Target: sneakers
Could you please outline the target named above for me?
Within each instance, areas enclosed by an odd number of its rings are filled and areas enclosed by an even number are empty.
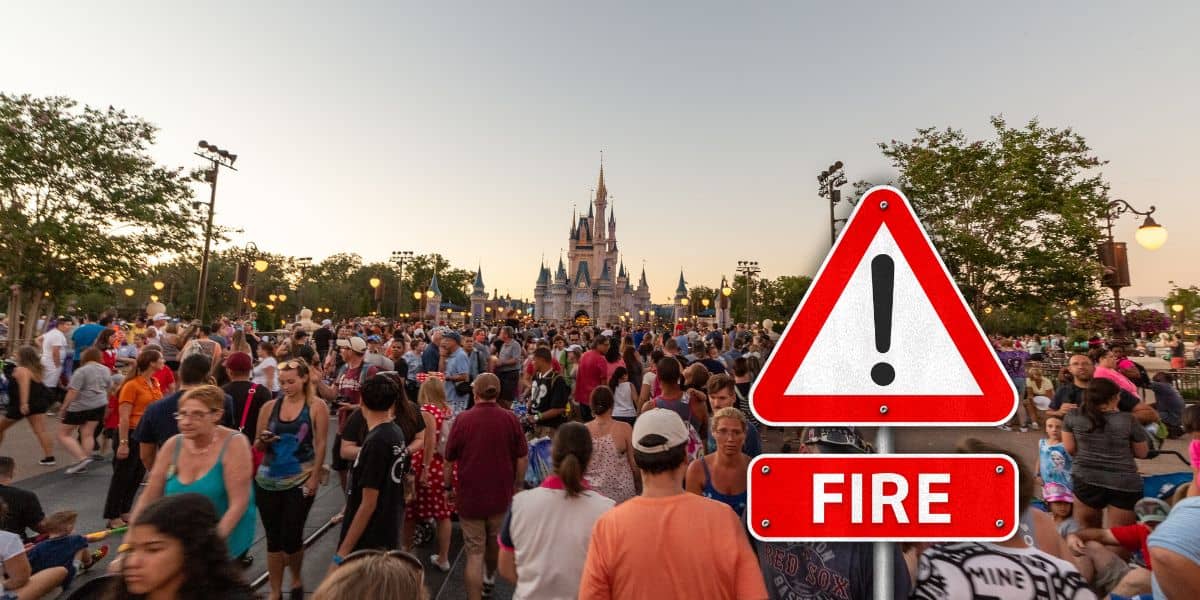
[[[440,558],[438,554],[432,554],[430,557],[430,561],[440,570],[444,573],[449,572],[451,568],[451,564],[449,563],[448,559],[439,560]]]
[[[1033,431],[1038,431],[1039,429],[1039,424],[1035,421],[1036,422],[1031,422],[1029,426]]]
[[[997,428],[1003,431],[1009,431],[1011,432],[1013,430],[1011,426],[1007,424],[1003,424],[1005,425],[1001,425]]]
[[[92,461],[99,461],[104,459],[102,458],[104,458],[102,454],[98,452],[94,452],[91,456]]]
[[[483,581],[482,597],[491,597],[495,586],[495,573],[490,574],[485,574]]]
[[[40,460],[38,464],[42,466],[56,466],[57,462],[56,458],[52,456],[47,456]]]
[[[89,457],[84,459],[73,465],[65,470],[66,474],[71,475],[79,474],[87,471],[89,465],[95,460]]]
[[[1025,433],[1029,432],[1029,428],[1028,427],[1023,425],[1023,426],[1020,427],[1019,430],[1021,433]]]

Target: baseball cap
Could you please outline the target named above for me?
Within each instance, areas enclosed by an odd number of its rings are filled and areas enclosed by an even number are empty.
[[[378,343],[382,341],[379,335],[371,335],[366,338],[366,342],[373,343]]]
[[[484,397],[498,395],[501,389],[500,381],[497,376],[491,373],[484,372],[478,375],[472,384],[472,389],[477,393]]]
[[[573,352],[582,353],[583,349],[580,345],[576,344],[572,344],[565,349],[569,352]]]
[[[228,370],[238,372],[250,372],[253,368],[253,364],[251,358],[247,353],[241,352],[233,352],[225,359],[224,364]]]
[[[348,348],[355,352],[361,354],[366,352],[366,342],[360,337],[354,336],[349,338],[337,340],[337,348]]]
[[[656,454],[666,452],[675,447],[685,444],[689,441],[689,433],[680,416],[672,410],[661,408],[655,408],[644,413],[636,419],[633,431],[633,445],[637,451],[647,454]],[[642,444],[643,439],[651,435],[657,435],[665,438],[665,442],[657,445]]]
[[[461,345],[462,343],[462,338],[460,333],[455,330],[450,329],[442,331],[442,337],[447,338],[453,339],[457,343]]]
[[[152,321],[166,321],[170,320],[170,317],[164,313],[158,313],[153,316]]]
[[[1046,483],[1043,488],[1043,492],[1042,497],[1045,502],[1062,502],[1071,503],[1075,500],[1072,491],[1064,485],[1057,483]]]
[[[1164,501],[1160,499],[1151,497],[1145,497],[1138,501],[1134,507],[1134,511],[1137,516],[1139,522],[1144,523],[1151,522],[1160,523],[1166,519],[1170,510],[1170,506]]]
[[[332,321],[329,319],[324,319],[322,322],[322,326],[328,326],[332,325]]]

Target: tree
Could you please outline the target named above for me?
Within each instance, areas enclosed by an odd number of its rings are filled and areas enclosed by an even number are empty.
[[[155,139],[156,127],[117,108],[79,107],[75,101],[62,97],[13,96],[0,92],[0,272],[11,293],[9,301],[13,340],[31,340],[39,314],[52,312],[64,298],[105,288],[104,277],[114,281],[143,273],[152,259],[163,254],[164,240],[172,240],[166,247],[176,250],[187,246],[201,234],[201,220],[190,204],[193,174],[157,165],[147,152]]]
[[[915,138],[907,142],[894,140],[878,144],[900,173],[897,184],[909,198],[968,303],[977,313],[985,307],[1028,303],[1062,305],[1071,300],[1087,304],[1097,296],[1100,271],[1095,251],[1101,238],[1099,223],[1108,211],[1108,186],[1096,169],[1105,163],[1095,156],[1082,136],[1069,129],[1044,128],[1035,118],[1023,128],[1010,128],[1002,117],[991,118],[994,139],[970,141],[960,129],[919,129]],[[858,184],[860,196],[868,186]]]

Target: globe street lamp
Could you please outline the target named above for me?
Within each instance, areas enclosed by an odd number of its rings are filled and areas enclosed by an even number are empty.
[[[161,280],[157,280],[153,282],[153,286],[155,290],[160,291],[164,289],[165,285]]]
[[[1113,233],[1114,221],[1124,214],[1129,213],[1146,217],[1134,235],[1137,243],[1148,250],[1157,250],[1167,241],[1167,230],[1153,219],[1152,215],[1156,209],[1155,205],[1144,211],[1138,210],[1123,199],[1114,199],[1108,203],[1105,219],[1106,240],[1100,244],[1100,256],[1103,269],[1102,284],[1112,290],[1113,294],[1114,311],[1119,315],[1123,314],[1120,299],[1120,289],[1131,285],[1126,247],[1125,242],[1116,242]]]
[[[381,310],[382,293],[383,291],[381,286],[382,280],[377,277],[371,277],[369,280],[369,284],[373,291],[376,308],[375,312],[380,314]]]

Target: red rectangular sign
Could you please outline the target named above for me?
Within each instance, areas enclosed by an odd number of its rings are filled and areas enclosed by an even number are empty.
[[[748,503],[747,518],[753,535],[763,541],[948,541],[963,540],[996,541],[1009,539],[1018,527],[1016,466],[1012,459],[1001,454],[807,455],[761,455],[751,462],[748,477]]]

